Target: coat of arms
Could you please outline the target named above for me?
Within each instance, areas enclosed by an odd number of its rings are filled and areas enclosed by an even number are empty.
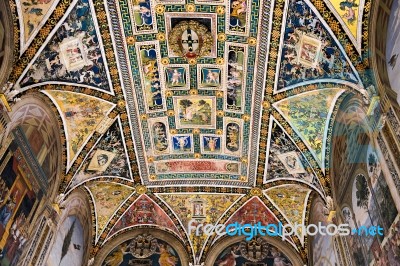
[[[211,34],[206,26],[196,21],[191,20],[187,21],[182,21],[177,24],[171,31],[168,38],[169,44],[171,49],[176,55],[188,58],[195,58],[210,55],[213,43],[213,39]]]

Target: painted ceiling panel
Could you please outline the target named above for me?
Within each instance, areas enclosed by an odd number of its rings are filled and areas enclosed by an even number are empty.
[[[21,82],[21,86],[25,86],[48,81],[61,81],[75,84],[91,86],[111,93],[111,90],[104,55],[97,30],[98,26],[94,19],[89,0],[79,0],[69,14],[58,24],[58,28],[28,71]]]
[[[62,190],[67,193],[82,186],[89,190],[95,209],[95,244],[101,246],[114,236],[131,227],[159,226],[181,237],[193,257],[204,256],[208,249],[206,245],[217,239],[188,235],[188,222],[193,218],[199,223],[261,222],[265,224],[287,219],[291,223],[303,223],[307,197],[312,189],[324,197],[330,190],[324,169],[327,132],[339,97],[349,87],[356,89],[362,86],[355,68],[359,69],[352,44],[347,40],[346,50],[339,46],[348,38],[360,38],[363,0],[232,1],[180,0],[153,1],[109,0],[68,0],[59,6],[43,28],[39,29],[58,0],[16,0],[23,14],[25,35],[33,28],[31,36],[39,32],[40,38],[34,40],[28,52],[23,53],[12,76],[22,87],[22,91],[43,89],[55,105],[63,122],[65,135],[62,140],[68,158]],[[295,236],[290,243],[306,258],[307,254]],[[340,23],[349,28],[342,35]],[[349,16],[353,11],[356,19],[352,22]],[[262,195],[262,189],[271,202]],[[322,4],[329,3],[330,10]]]
[[[118,117],[107,131],[98,141],[83,163],[71,182],[70,187],[74,187],[79,184],[84,182],[91,178],[103,176],[111,176],[120,177],[128,179],[131,179],[131,172],[123,135],[121,128],[120,120]]]
[[[308,189],[300,185],[290,184],[275,187],[270,189],[267,189],[264,193],[270,200],[275,206],[283,215],[292,226],[305,224],[305,213],[307,205],[307,201],[310,193],[311,193],[311,189]],[[303,239],[300,234],[300,239]]]
[[[319,79],[330,79],[345,80],[354,83],[359,83],[358,75],[355,71],[350,61],[345,55],[344,51],[333,36],[327,25],[306,0],[300,0],[298,1],[286,1],[288,5],[286,24],[281,53],[281,60],[278,79],[276,85],[276,91],[281,91],[285,89],[299,84],[305,82],[315,81]]]
[[[74,160],[90,136],[92,135],[96,128],[114,107],[114,105],[101,99],[78,93],[63,91],[48,90],[50,91],[42,91],[50,97],[57,107],[64,123],[65,131],[66,130],[68,162],[70,165]]]
[[[327,89],[323,90],[314,91],[294,96],[283,100],[275,104],[275,105],[278,110],[293,127],[294,129],[312,150],[318,161],[322,164],[326,137],[326,132],[331,114],[338,98],[345,90],[340,89]]]
[[[269,146],[270,144],[269,151],[267,169],[265,178],[265,182],[269,182],[278,179],[293,179],[300,180],[316,187],[318,190],[323,191],[323,190],[316,176],[308,162],[304,156],[292,140],[275,119],[271,119],[271,132]]]
[[[115,213],[120,207],[129,197],[134,191],[134,189],[130,187],[123,185],[115,183],[107,182],[92,182],[84,186],[89,190],[91,195],[94,202],[96,217],[96,235],[97,235],[96,239],[100,236],[103,231],[111,218],[113,217]]]

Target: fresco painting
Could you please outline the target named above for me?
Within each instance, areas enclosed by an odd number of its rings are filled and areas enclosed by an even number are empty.
[[[289,223],[293,225],[298,224],[304,224],[304,213],[306,208],[308,197],[311,191],[311,190],[304,187],[300,185],[291,185],[287,185],[277,186],[267,190],[264,193],[271,201],[280,212],[285,216]],[[301,232],[296,232],[300,235],[301,235]]]
[[[19,2],[22,13],[22,17],[24,28],[24,34],[23,38],[26,43],[29,38],[33,35],[34,31],[39,28],[41,23],[45,20],[45,17],[49,15],[47,14],[52,12],[52,6],[60,0],[20,0]]]
[[[259,222],[263,225],[273,224],[277,224],[278,222],[271,211],[267,208],[265,204],[257,197],[253,197],[241,206],[229,219],[226,224],[238,223],[242,225],[247,224],[255,224]]]
[[[224,132],[225,136],[224,143],[224,153],[236,156],[240,156],[242,148],[243,130],[243,121],[239,119],[232,118],[228,118],[224,117]]]
[[[130,179],[131,177],[129,167],[129,163],[123,140],[123,135],[120,126],[120,121],[117,119],[98,142],[83,163],[79,171],[74,177],[70,185],[71,187],[83,182],[93,177],[106,176],[116,176]]]
[[[156,225],[162,228],[166,228],[180,235],[174,223],[168,215],[162,210],[160,206],[147,196],[143,195],[136,200],[122,216],[112,229],[109,235],[110,236],[125,228],[131,227],[137,225],[141,225],[145,224],[152,225]]]
[[[344,23],[348,28],[351,34],[356,38],[358,37],[358,27],[359,29],[361,23],[359,21],[359,13],[361,2],[363,7],[364,1],[365,0],[327,0],[329,1],[331,6],[337,13],[339,15],[338,20]]]
[[[226,30],[233,34],[241,35],[245,35],[248,31],[249,27],[248,22],[249,24],[249,17],[250,13],[249,9],[251,5],[251,1],[245,0],[232,0],[228,2],[229,8],[227,6],[227,13]]]
[[[197,66],[197,73],[198,85],[199,89],[210,89],[208,90],[220,89],[222,85],[222,69],[213,65],[209,65],[199,64]]]
[[[213,265],[216,266],[230,265],[241,266],[253,265],[262,266],[292,266],[292,264],[288,257],[280,250],[276,247],[270,244],[265,240],[259,237],[249,241],[244,241],[237,243],[231,245],[226,248],[218,255],[216,260]]]
[[[179,130],[179,128],[215,128],[216,118],[216,101],[215,97],[205,96],[190,96],[188,97],[184,96],[178,97],[173,97],[174,105],[178,110],[175,115],[176,121],[176,126]]]
[[[226,77],[226,98],[225,109],[229,111],[238,112],[243,112],[244,99],[246,82],[246,69],[247,51],[247,47],[242,45],[226,43],[225,52],[228,62]]]
[[[25,86],[48,81],[60,81],[92,86],[108,92],[111,91],[107,75],[105,62],[101,51],[101,47],[97,33],[96,28],[90,8],[89,0],[79,0],[75,7],[64,21],[21,81],[21,86]]]
[[[223,174],[234,174],[238,175],[240,168],[240,163],[230,161],[220,160],[208,160],[205,159],[201,160],[179,160],[159,161],[155,162],[156,172],[161,174],[164,173],[205,173],[212,174],[210,173]],[[186,178],[183,176],[175,176],[172,178]],[[212,176],[208,178],[213,178]]]
[[[57,106],[64,123],[66,133],[68,148],[68,160],[70,164],[79,152],[84,144],[93,133],[96,128],[111,110],[114,106],[114,104],[93,97],[78,93],[50,90],[52,91],[44,91],[53,101]]]
[[[146,106],[148,111],[159,111],[165,109],[165,101],[162,94],[162,87],[160,74],[159,69],[159,52],[158,44],[154,42],[146,42],[144,43],[137,43],[136,49],[137,47],[138,58],[140,61],[141,68],[140,71],[142,83],[142,87],[144,94]]]
[[[190,76],[189,73],[189,69],[187,65],[168,65],[170,66],[164,68],[165,82],[166,87],[170,89],[188,89],[189,85],[189,80]]]
[[[27,174],[21,170],[23,165],[26,167],[23,157],[20,161],[12,155],[1,172],[0,187],[0,264],[6,266],[17,266],[20,258],[28,240],[29,235],[27,229],[29,225],[29,218],[32,210],[37,200],[37,196],[38,192],[34,183],[34,178],[27,178]]]
[[[134,192],[133,188],[128,187],[120,184],[109,182],[93,182],[86,185],[86,186],[90,191],[93,198],[94,204],[96,209],[97,231],[98,237],[102,231],[103,231],[109,220],[113,215],[119,208],[124,201],[128,199],[130,195]]]
[[[188,222],[193,219],[196,221],[193,225],[203,223],[204,225],[209,224],[216,224],[224,212],[226,211],[239,199],[240,195],[205,194],[192,193],[190,194],[157,194],[158,197],[165,202],[168,206],[175,214],[178,217],[187,233],[188,231]],[[199,254],[207,238],[205,234],[196,237],[194,230],[190,236],[190,238],[196,255]]]
[[[274,120],[272,120],[271,133],[271,139],[269,148],[268,165],[268,171],[266,171],[265,180],[267,182],[274,179],[295,178],[311,184],[321,190],[322,190],[321,186],[311,167],[304,156],[279,124]]]
[[[311,148],[319,162],[323,161],[324,136],[327,125],[327,122],[331,114],[338,97],[345,91],[341,89],[325,89],[310,92],[291,97],[292,98],[285,99],[275,104],[278,110],[292,126],[295,130],[306,143]]]
[[[220,136],[212,134],[208,135],[204,134],[205,135],[201,135],[200,140],[201,138],[201,152],[204,153],[214,153],[216,154],[221,153],[222,147],[222,139]]]
[[[281,90],[293,85],[304,82],[324,78],[346,80],[354,83],[358,83],[358,79],[350,63],[346,58],[338,45],[317,16],[306,3],[304,0],[297,1],[289,1],[289,6],[284,36],[281,61],[277,83],[277,91]],[[346,7],[352,3],[345,5]],[[346,1],[353,2],[351,0]]]
[[[185,153],[192,153],[194,152],[193,139],[193,135],[189,134],[178,134],[180,135],[176,135],[172,136],[172,140],[171,142],[173,146],[172,149],[172,153],[180,154]]]
[[[110,252],[101,265],[104,266],[128,266],[132,265],[143,266],[183,266],[176,250],[168,243],[150,234],[142,234],[120,244]]]
[[[55,241],[50,249],[49,256],[45,265],[48,266],[79,266],[83,265],[83,258],[85,249],[84,236],[84,232],[83,227],[79,219],[75,216],[68,216],[63,222],[58,229],[57,233],[55,237]]]
[[[133,29],[135,33],[148,33],[152,32],[157,29],[156,28],[156,23],[154,23],[154,11],[152,5],[153,5],[153,1],[149,0],[130,0],[129,2],[131,5],[131,11],[133,19]]]
[[[168,122],[166,118],[159,118],[157,119],[149,119],[148,124],[149,125],[151,141],[153,145],[153,152],[156,154],[164,154],[169,153],[170,149],[169,131],[169,127]]]

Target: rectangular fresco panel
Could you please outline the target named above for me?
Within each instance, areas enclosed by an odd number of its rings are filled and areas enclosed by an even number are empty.
[[[178,110],[175,115],[176,122],[176,126],[178,129],[183,128],[216,128],[216,101],[215,97],[205,96],[176,96],[178,97],[173,97],[175,109]]]
[[[145,102],[148,112],[156,111],[160,111],[165,110],[165,100],[163,96],[162,87],[160,76],[159,63],[160,62],[159,47],[158,42],[142,42],[136,44],[136,48],[138,56],[139,64],[141,67],[140,71],[143,93],[145,98]]]
[[[249,20],[250,13],[251,1],[247,0],[233,0],[229,1],[229,5],[226,9],[227,16],[226,17],[226,31],[231,34],[237,35],[241,35],[245,36],[248,35],[250,18]]]
[[[129,7],[133,23],[133,30],[135,34],[149,33],[153,33],[157,31],[157,25],[155,19],[154,2],[151,0],[129,0]]]
[[[198,64],[197,67],[197,71],[198,89],[207,89],[211,90],[216,89],[221,89],[222,85],[223,76],[223,72],[221,67],[214,65],[206,65]]]
[[[194,161],[190,160],[172,160],[168,161],[159,161],[155,162],[156,174],[171,173],[208,173],[231,174],[239,174],[240,167],[240,163],[230,161],[214,160],[198,160]]]
[[[189,66],[184,64],[180,65],[181,64],[177,64],[175,65],[169,65],[165,67],[163,67],[164,71],[164,82],[167,89],[176,90],[180,90],[189,89],[190,79]]]
[[[223,120],[224,128],[224,137],[225,141],[224,146],[224,152],[227,154],[236,156],[240,156],[242,147],[242,143],[243,135],[242,136],[243,128],[243,120],[239,119],[224,117],[224,122]]]
[[[225,57],[228,61],[226,72],[225,74],[226,90],[224,109],[227,111],[243,113],[243,108],[245,100],[246,75],[247,71],[246,69],[247,53],[247,46],[240,44],[226,43],[225,52]]]
[[[168,121],[166,117],[162,118],[148,119],[148,124],[150,132],[151,141],[153,148],[154,155],[155,154],[166,154],[170,153],[169,134],[169,126]]]

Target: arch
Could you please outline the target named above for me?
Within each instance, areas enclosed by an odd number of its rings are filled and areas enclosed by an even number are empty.
[[[309,247],[309,265],[320,266],[331,265],[325,263],[328,261],[333,265],[340,264],[339,255],[335,249],[335,245],[334,241],[337,236],[333,236],[317,234],[318,235],[312,236],[310,234],[308,243]],[[323,213],[326,209],[324,201],[318,196],[313,198],[313,200],[311,204],[309,224],[316,224],[321,223],[326,226],[328,223],[327,219],[328,217],[328,213]]]
[[[47,194],[48,198],[53,199],[56,195],[60,181],[60,177],[62,173],[62,146],[60,130],[57,116],[53,111],[50,106],[49,100],[38,92],[32,92],[21,97],[21,100],[15,103],[9,116],[11,121],[7,128],[9,134],[19,126],[23,130],[32,149],[32,150],[48,179],[50,189]]]
[[[124,256],[122,252],[127,250],[120,247],[125,247],[134,242],[131,240],[136,240],[139,238],[143,239],[149,237],[148,239],[156,239],[157,243],[152,242],[152,249],[156,249],[152,255],[143,256],[143,259],[150,259],[156,252],[161,253],[159,258],[154,258],[155,260],[162,259],[173,259],[170,257],[175,257],[179,257],[180,263],[181,266],[185,266],[189,265],[189,257],[186,251],[184,246],[181,241],[171,234],[159,229],[151,228],[142,228],[138,229],[132,229],[106,243],[97,254],[94,259],[94,265],[104,265],[105,260],[111,255],[116,252],[121,252],[118,257],[120,260]],[[174,252],[169,252],[167,247],[170,246]],[[131,256],[135,259],[140,259],[140,256]],[[128,252],[132,255],[134,253]],[[176,252],[175,256],[174,255],[175,251]]]
[[[12,69],[14,53],[13,54],[14,48],[14,33],[13,18],[11,10],[9,5],[9,1],[0,1],[0,89],[5,84]]]
[[[331,182],[333,198],[338,203],[342,201],[345,191],[349,184],[351,176],[358,167],[365,167],[365,160],[364,155],[366,154],[371,137],[371,131],[367,115],[366,108],[362,100],[357,96],[353,94],[349,94],[343,101],[339,108],[339,110],[334,122],[331,143],[330,166]]]
[[[386,55],[387,41],[388,35],[387,35],[392,6],[397,1],[389,0],[373,0],[371,3],[371,15],[368,26],[369,32],[369,37],[370,55],[368,59],[370,63],[372,74],[378,88],[385,111],[387,111],[389,107],[389,103],[392,103],[399,111],[400,109],[396,97],[396,92],[391,87],[389,79],[387,64],[388,64],[387,60],[388,56]]]
[[[269,245],[275,249],[275,255],[273,259],[277,259],[276,263],[278,263],[278,260],[282,261],[281,263],[283,263],[283,259],[285,257],[289,260],[292,266],[301,266],[305,264],[297,252],[287,243],[283,242],[280,238],[274,237],[264,236],[266,237],[259,237],[263,240]],[[217,265],[216,263],[220,255],[229,248],[236,244],[238,244],[243,241],[245,241],[245,236],[231,236],[229,237],[223,237],[216,242],[210,250],[207,256],[204,264],[208,266]],[[286,264],[276,264],[279,265],[284,265]],[[283,252],[284,256],[281,256]],[[276,254],[280,253],[281,255]]]
[[[50,218],[50,222],[48,222],[54,233],[53,237],[46,256],[46,265],[59,265],[61,259],[64,261],[70,256],[68,260],[71,264],[63,264],[65,265],[78,266],[87,264],[91,248],[92,230],[92,223],[90,205],[85,193],[82,189],[78,189],[71,193],[68,197],[61,205],[61,209],[63,209],[61,216],[56,221]],[[62,259],[61,247],[63,249],[63,241],[71,230],[71,239],[74,243],[71,242],[68,250],[76,251],[73,253],[66,253]],[[76,259],[77,255],[82,256],[80,261]],[[75,264],[72,264],[72,259],[75,259]],[[80,237],[78,233],[84,234]]]

